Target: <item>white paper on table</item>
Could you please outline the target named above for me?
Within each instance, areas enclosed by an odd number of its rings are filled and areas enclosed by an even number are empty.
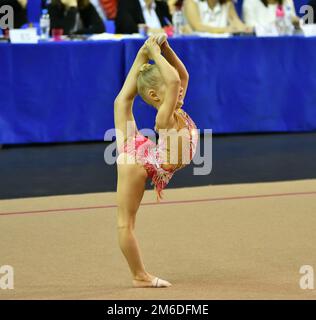
[[[97,40],[95,41],[100,40],[121,40],[121,37],[115,34],[107,33],[103,33],[99,34],[95,34],[90,36],[89,39],[90,40]]]
[[[218,34],[205,32],[193,32],[193,34],[201,37],[214,38],[227,38],[231,36],[231,34],[229,33],[222,33]]]
[[[316,36],[316,24],[301,24],[300,26],[302,30],[305,37],[311,37]]]
[[[144,37],[139,34],[116,34],[106,33],[103,33],[99,34],[95,34],[89,37],[89,40],[96,40],[94,41],[103,40],[119,40],[133,38],[139,39],[137,38],[142,38]]]
[[[127,38],[127,39],[131,38],[134,39],[132,38],[139,39],[144,39],[148,38],[138,33],[134,33],[132,34],[123,34],[122,36],[123,38]]]
[[[36,28],[29,28],[25,29],[12,29],[9,31],[9,35],[11,43],[16,44],[20,43],[21,44],[29,43],[30,44],[34,44],[38,43],[38,37]]]
[[[274,37],[279,36],[277,29],[274,23],[272,23],[268,25],[257,25],[255,28],[255,32],[257,37]]]

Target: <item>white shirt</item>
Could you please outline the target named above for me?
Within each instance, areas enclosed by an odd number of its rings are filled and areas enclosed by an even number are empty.
[[[276,18],[276,11],[278,4],[270,4],[266,7],[261,0],[244,0],[242,9],[244,22],[248,25],[254,27],[259,26],[257,25],[265,26],[269,25],[275,22]],[[296,16],[295,8],[294,5],[293,0],[284,0],[283,7],[290,6],[291,10],[291,15]]]
[[[158,29],[162,28],[160,21],[155,11],[156,7],[155,1],[153,1],[149,11],[146,4],[144,0],[139,0],[140,6],[141,4],[142,12],[144,17],[145,23],[149,28],[153,28]]]
[[[221,5],[218,1],[217,3],[213,9],[210,8],[206,0],[205,1],[195,0],[194,0],[198,7],[199,12],[202,24],[207,25],[213,27],[226,27],[228,26],[229,6],[229,2]]]

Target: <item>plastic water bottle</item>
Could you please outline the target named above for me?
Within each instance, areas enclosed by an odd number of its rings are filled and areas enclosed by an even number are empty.
[[[40,36],[42,40],[47,40],[49,39],[50,25],[50,18],[47,9],[43,9],[42,12],[42,14],[40,20]]]
[[[279,35],[285,35],[286,33],[285,15],[282,5],[278,5],[276,9],[276,28]]]
[[[174,30],[174,34],[175,36],[183,34],[182,33],[182,28],[184,25],[184,16],[182,10],[179,8],[177,8],[173,15],[173,19],[172,19]]]
[[[285,8],[285,17],[286,35],[293,35],[295,29],[292,22],[292,10],[290,5],[286,5]]]

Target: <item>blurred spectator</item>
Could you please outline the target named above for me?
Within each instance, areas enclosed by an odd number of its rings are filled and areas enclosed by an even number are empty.
[[[113,20],[115,19],[117,14],[118,0],[99,0],[100,4],[104,11],[107,18],[108,19]]]
[[[296,14],[294,5],[293,0],[244,0],[243,5],[243,18],[246,24],[251,25],[249,26],[255,27],[259,25],[264,26],[270,25],[276,21],[276,10],[278,5],[286,6],[290,6],[291,10],[292,17],[292,21],[295,26],[299,26],[299,20]]]
[[[60,28],[64,30],[64,34],[90,34],[101,33],[105,32],[105,28],[104,23],[94,7],[89,0],[52,0],[48,8],[51,20],[51,29]]]
[[[27,0],[0,0],[0,7],[4,5],[9,5],[13,8],[14,14],[14,28],[20,28],[20,27],[28,22],[27,15],[26,7],[27,5]],[[2,15],[0,13],[0,19]]]
[[[181,10],[183,13],[184,20],[184,24],[181,29],[181,32],[184,34],[191,34],[193,30],[192,29],[188,23],[184,12],[184,1],[186,0],[169,0],[167,1],[169,8],[169,10],[172,16],[174,15],[174,14],[177,10]]]
[[[103,21],[108,19],[107,18],[107,17],[100,0],[90,0],[91,3],[95,8],[99,15]]]
[[[175,12],[176,8],[177,7],[181,6],[182,8],[184,1],[185,0],[168,0],[167,3],[168,1],[169,10],[171,14],[171,15]]]
[[[240,19],[237,13],[234,5],[231,1],[227,0],[185,0],[184,4],[186,17],[189,23],[194,31],[202,32],[217,33],[249,33],[253,31],[253,29],[245,25]]]
[[[138,24],[145,24],[149,27],[149,32],[163,32],[162,28],[170,23],[172,19],[169,10],[168,5],[165,1],[143,0],[119,0],[118,4],[118,8],[116,20],[116,32],[125,34],[138,33]]]

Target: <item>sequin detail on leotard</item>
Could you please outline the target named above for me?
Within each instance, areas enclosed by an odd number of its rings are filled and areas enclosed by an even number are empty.
[[[123,145],[122,151],[127,153],[135,157],[136,162],[143,165],[152,181],[151,184],[153,185],[156,192],[158,201],[163,198],[162,190],[165,188],[176,171],[187,165],[187,164],[176,165],[170,169],[163,168],[162,166],[165,162],[163,155],[166,150],[167,142],[165,139],[159,138],[157,145],[137,131],[134,137],[130,137]],[[198,139],[198,132],[195,123],[187,113],[182,109],[178,109],[174,112],[183,120],[185,127],[189,133],[189,153],[190,162],[195,155]]]

